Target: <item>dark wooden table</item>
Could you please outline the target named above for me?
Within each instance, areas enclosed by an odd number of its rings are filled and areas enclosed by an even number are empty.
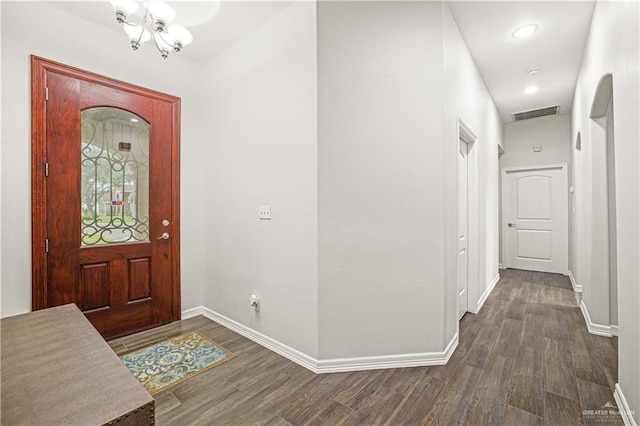
[[[72,304],[2,319],[1,324],[0,366],[1,388],[0,422],[4,425],[100,425],[104,424],[141,425],[154,424],[154,400],[125,366],[76,306]]]

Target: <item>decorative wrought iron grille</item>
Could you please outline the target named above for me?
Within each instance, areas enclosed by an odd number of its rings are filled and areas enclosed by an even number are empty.
[[[129,112],[113,108],[99,107],[82,111],[81,154],[82,242],[84,246],[141,241],[149,241],[149,124],[139,117]]]

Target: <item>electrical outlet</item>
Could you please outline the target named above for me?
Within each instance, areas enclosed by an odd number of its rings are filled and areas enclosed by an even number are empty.
[[[262,220],[270,220],[271,218],[270,206],[266,205],[262,205],[264,206],[259,206],[259,219]]]

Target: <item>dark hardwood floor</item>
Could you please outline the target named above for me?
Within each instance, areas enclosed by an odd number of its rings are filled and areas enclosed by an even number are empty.
[[[614,404],[613,389],[617,379],[617,339],[595,336],[588,333],[574,293],[567,278],[559,275],[513,270],[500,271],[502,278],[478,315],[468,314],[460,322],[460,343],[447,365],[318,375],[203,317],[194,318],[111,341],[110,345],[120,355],[190,330],[198,330],[237,355],[234,359],[187,380],[156,395],[156,418],[159,425],[249,425],[253,424],[292,425],[388,424],[392,425],[453,424],[486,425],[560,425],[623,424],[619,415],[605,414],[607,402]]]

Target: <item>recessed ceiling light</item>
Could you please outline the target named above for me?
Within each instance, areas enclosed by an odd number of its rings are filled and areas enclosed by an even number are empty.
[[[130,121],[133,122],[138,122],[139,120],[135,118],[131,118]]]
[[[535,24],[528,24],[523,26],[522,26],[517,29],[512,33],[512,37],[518,39],[526,38],[527,37],[537,30],[538,26]]]
[[[538,86],[530,86],[526,88],[525,87],[524,93],[527,94],[531,94],[535,93],[539,90]]]
[[[530,75],[536,75],[540,73],[541,69],[539,68],[532,68],[528,70],[527,69],[527,74]]]

